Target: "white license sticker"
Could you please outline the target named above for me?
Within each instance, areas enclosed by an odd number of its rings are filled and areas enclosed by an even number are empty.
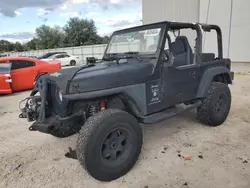
[[[145,34],[143,35],[146,36],[158,36],[160,32],[161,29],[159,27],[158,29],[154,29],[146,30]]]

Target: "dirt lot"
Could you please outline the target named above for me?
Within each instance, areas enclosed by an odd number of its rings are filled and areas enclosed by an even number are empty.
[[[233,66],[233,70],[240,73],[237,74],[234,84],[231,88],[233,98],[231,112],[227,121],[220,127],[213,128],[202,125],[195,120],[195,113],[189,112],[156,125],[148,126],[144,128],[144,146],[139,160],[133,169],[125,176],[115,181],[108,183],[99,182],[90,177],[82,168],[77,160],[67,158],[64,156],[69,147],[75,148],[77,135],[63,139],[58,139],[49,135],[28,131],[29,124],[24,120],[17,118],[19,113],[18,102],[30,93],[28,92],[22,92],[7,96],[0,96],[0,174],[0,187],[26,188],[30,187],[35,188],[45,187],[61,188],[68,187],[111,187],[156,188],[167,187],[172,188],[176,187],[209,188],[250,188],[250,149],[249,145],[250,141],[250,73],[250,66],[239,64]],[[191,156],[191,160],[185,160],[183,157]]]

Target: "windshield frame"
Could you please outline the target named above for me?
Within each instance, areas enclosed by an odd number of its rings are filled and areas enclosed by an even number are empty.
[[[167,26],[167,22],[160,22],[160,23],[145,25],[135,27],[121,30],[117,31],[116,31],[112,34],[108,44],[106,47],[103,57],[106,57],[107,54],[111,54],[113,53],[108,53],[109,47],[110,49],[111,42],[113,37],[117,35],[120,35],[132,32],[140,31],[142,30],[157,29],[157,28],[161,29],[159,36],[158,43],[156,49],[156,51],[152,53],[140,53],[136,54],[139,56],[150,57],[154,56],[154,57],[158,56],[161,49],[161,47],[163,43],[163,41],[165,34],[164,34],[166,30]],[[114,53],[119,56],[120,55],[124,55],[125,53],[126,52],[122,53]]]

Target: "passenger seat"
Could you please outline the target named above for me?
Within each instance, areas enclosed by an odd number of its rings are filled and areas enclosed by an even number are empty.
[[[175,58],[174,61],[174,66],[178,67],[179,66],[189,65],[193,63],[192,61],[193,61],[192,49],[189,44],[187,37],[183,36],[177,36],[175,42],[174,41],[171,45],[172,47],[172,51]]]

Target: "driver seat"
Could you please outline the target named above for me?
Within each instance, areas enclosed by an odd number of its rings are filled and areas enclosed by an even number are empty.
[[[186,36],[178,36],[177,38],[176,36],[175,42],[174,42],[171,44],[172,48],[172,50],[174,58],[174,63],[173,61],[174,66],[178,67],[179,66],[189,65],[192,64],[193,57],[192,56],[192,49],[190,45],[189,44],[188,40]]]

